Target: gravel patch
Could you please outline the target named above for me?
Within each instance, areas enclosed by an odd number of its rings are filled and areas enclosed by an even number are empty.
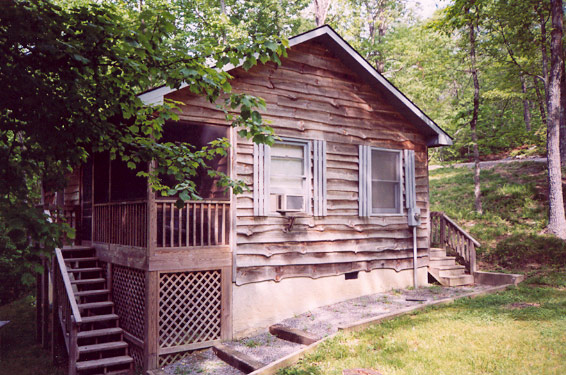
[[[450,287],[432,286],[416,289],[393,290],[388,292],[373,294],[321,307],[285,320],[279,323],[290,328],[302,330],[319,338],[323,338],[338,331],[339,326],[354,324],[358,321],[394,312],[400,309],[446,298],[455,297],[468,293],[482,291],[490,288],[490,286],[474,285],[476,286]],[[305,347],[305,345],[288,342],[277,338],[266,330],[257,335],[236,341],[223,343],[228,347],[243,353],[257,361],[266,365]],[[233,368],[217,358],[211,349],[194,352],[182,360],[163,368],[163,372],[168,375],[206,374],[211,375],[242,375],[242,372]]]
[[[238,370],[219,359],[216,356],[211,349],[196,351],[179,361],[164,367],[162,370],[166,375],[191,375],[195,374],[210,375],[244,375],[244,373]]]
[[[223,344],[245,354],[257,361],[266,365],[283,357],[305,347],[305,345],[298,344],[283,340],[276,337],[266,331],[257,335],[237,341],[234,341]]]

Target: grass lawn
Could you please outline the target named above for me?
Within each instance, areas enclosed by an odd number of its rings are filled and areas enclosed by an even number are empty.
[[[50,356],[50,352],[44,349],[35,342],[35,309],[32,297],[26,297],[9,304],[0,307],[0,320],[11,320],[10,325],[4,328],[2,332],[3,336],[2,349],[0,361],[0,375],[62,375],[66,373],[63,369],[53,366]]]
[[[499,241],[514,234],[541,234],[548,224],[547,187],[546,165],[544,163],[522,162],[523,163],[501,164],[494,168],[481,171],[480,177],[483,208],[484,212],[481,216],[475,213],[473,205],[474,197],[473,170],[466,168],[439,168],[430,172],[430,197],[431,211],[443,211],[471,233],[483,246],[477,250],[480,256],[489,253]]]
[[[557,272],[546,280],[536,279],[537,285],[530,280],[519,287],[504,292],[475,299],[461,300],[452,305],[430,308],[422,312],[379,324],[361,332],[339,335],[322,344],[316,351],[294,366],[280,371],[279,375],[320,374],[342,374],[342,369],[369,368],[377,370],[385,375],[400,374],[459,374],[566,374],[566,289],[563,285],[566,281],[566,272]],[[545,280],[552,285],[541,285]]]

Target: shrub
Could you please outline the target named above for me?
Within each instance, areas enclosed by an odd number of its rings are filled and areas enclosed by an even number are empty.
[[[552,266],[566,266],[566,241],[560,239],[552,236],[544,235],[544,236],[523,233],[519,234],[515,234],[499,242],[490,256],[492,261],[504,267],[519,268],[528,264],[536,264]]]

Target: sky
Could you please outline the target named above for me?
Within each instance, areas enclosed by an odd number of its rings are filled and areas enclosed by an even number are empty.
[[[408,2],[410,6],[412,6],[415,12],[423,18],[427,18],[431,16],[437,8],[438,9],[443,8],[451,2],[448,0],[409,0]]]

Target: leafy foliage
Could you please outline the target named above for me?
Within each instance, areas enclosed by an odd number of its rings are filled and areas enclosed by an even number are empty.
[[[177,119],[176,111],[180,103],[168,102],[147,107],[137,96],[143,90],[165,84],[176,89],[186,84],[191,92],[205,97],[225,110],[228,122],[239,129],[240,134],[256,142],[273,143],[273,130],[264,124],[259,111],[265,107],[263,100],[240,93],[231,93],[230,74],[222,69],[226,64],[241,65],[247,70],[260,62],[273,61],[278,63],[285,54],[286,40],[265,35],[242,39],[226,36],[223,43],[207,38],[183,44],[177,37],[188,38],[188,29],[179,28],[175,15],[167,10],[165,2],[154,1],[140,11],[127,5],[78,1],[60,7],[47,0],[3,1],[0,10],[0,82],[3,87],[0,96],[0,216],[2,264],[18,264],[11,272],[23,275],[22,282],[29,283],[39,251],[35,246],[48,249],[58,245],[68,227],[51,223],[45,215],[35,210],[40,182],[45,191],[59,191],[66,185],[64,176],[97,152],[110,151],[112,158],[121,158],[132,169],[154,160],[157,167],[145,174],[155,190],[168,194],[179,194],[179,206],[184,200],[198,198],[196,186],[188,181],[198,167],[206,167],[207,161],[225,153],[229,145],[227,139],[219,139],[199,150],[188,144],[160,143],[165,121]],[[231,180],[220,172],[210,171],[226,188],[231,187],[237,192],[242,190],[242,184]],[[179,183],[175,186],[165,186],[158,177],[164,173],[172,174]]]

